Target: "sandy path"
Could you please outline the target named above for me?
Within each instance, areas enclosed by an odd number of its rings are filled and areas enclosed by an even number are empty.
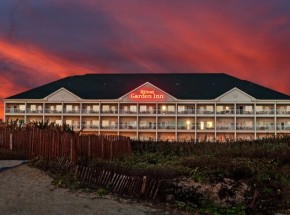
[[[20,166],[0,172],[0,215],[62,215],[66,214],[71,215],[88,215],[92,214],[103,215],[117,214],[119,215],[164,214],[160,211],[137,204],[123,204],[110,199],[106,199],[96,198],[89,194],[72,193],[66,189],[55,189],[51,184],[52,179],[43,172],[37,169],[24,165],[20,165]]]

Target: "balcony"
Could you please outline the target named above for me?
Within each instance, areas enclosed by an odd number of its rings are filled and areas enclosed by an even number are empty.
[[[101,129],[117,129],[118,127],[118,125],[116,124],[114,125],[101,125]]]
[[[234,109],[232,109],[228,110],[218,111],[216,113],[217,115],[221,115],[234,114],[235,113]]]
[[[179,110],[177,113],[181,115],[184,115],[182,114],[187,115],[189,114],[190,115],[191,114],[195,114],[195,110],[193,109],[189,109],[185,110]]]
[[[57,114],[61,114],[62,112],[62,110],[57,110],[53,109],[53,110],[49,108],[46,108],[45,111],[45,113]]]
[[[131,111],[127,109],[120,109],[119,113],[122,114],[137,114],[137,111]]]
[[[194,130],[195,128],[195,126],[193,125],[179,124],[177,126],[178,131],[179,130]]]
[[[158,114],[175,114],[176,113],[175,110],[168,110],[158,109]]]
[[[256,130],[261,131],[268,131],[275,130],[275,126],[273,125],[257,125],[256,128]]]
[[[128,130],[133,129],[137,129],[137,126],[135,125],[131,125],[127,123],[121,123],[119,126],[120,129],[130,129]]]
[[[71,125],[69,124],[66,125],[73,129],[80,129],[80,124],[73,124]]]
[[[7,108],[5,109],[6,113],[25,113],[25,110],[17,108]]]
[[[253,109],[252,111],[249,111],[238,109],[236,111],[237,116],[238,114],[245,115],[250,115],[254,114],[254,113]]]
[[[156,114],[156,109],[151,109],[153,110],[141,110],[140,109],[139,114]]]
[[[198,109],[197,109],[197,113],[196,111],[197,114],[207,115],[211,115],[215,113],[213,110]]]
[[[156,129],[156,125],[140,125],[139,128],[141,130],[151,130],[149,129],[153,130],[151,129]]]
[[[99,110],[94,110],[82,109],[82,113],[85,114],[98,114],[99,112]]]
[[[243,131],[250,131],[254,130],[254,126],[247,126],[237,125],[236,128],[236,130]]]
[[[111,109],[107,110],[102,110],[101,113],[106,114],[117,114],[118,112],[118,110],[116,109]]]
[[[64,109],[63,112],[63,113],[72,114],[79,114],[80,112],[80,110],[68,110]]]
[[[26,113],[34,113],[38,114],[36,113],[40,114],[44,112],[43,111],[42,109],[37,109],[39,110],[35,109],[27,108]]]
[[[99,125],[95,125],[83,124],[82,127],[84,129],[99,129]]]
[[[276,126],[276,127],[278,131],[289,131],[290,129],[290,125],[280,125],[282,124]]]
[[[256,114],[259,115],[271,115],[275,113],[274,109],[271,109],[267,110],[258,110],[260,111],[256,110]]]
[[[290,114],[290,111],[286,111],[285,109],[276,109],[276,114],[281,115],[286,115]]]
[[[197,125],[197,130],[203,130],[208,131],[216,129],[213,127],[203,127],[199,125]]]
[[[162,124],[158,124],[158,129],[162,129],[169,130],[175,129],[175,127],[174,123],[170,124],[164,124],[166,125]]]
[[[217,125],[216,128],[216,130],[235,130],[235,126],[233,125]]]

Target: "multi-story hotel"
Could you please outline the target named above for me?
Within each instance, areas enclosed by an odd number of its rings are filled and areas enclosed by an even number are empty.
[[[281,93],[247,81],[224,74],[88,74],[88,75],[68,77],[39,87],[4,99],[5,115],[5,120],[9,122],[13,120],[24,123],[32,121],[47,121],[59,124],[66,123],[76,130],[80,130],[84,133],[94,133],[110,135],[124,135],[135,139],[170,140],[215,140],[224,141],[230,139],[253,139],[281,135],[290,134],[290,96]]]

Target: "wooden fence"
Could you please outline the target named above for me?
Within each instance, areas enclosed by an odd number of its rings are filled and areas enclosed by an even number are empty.
[[[131,153],[131,147],[129,138],[120,136],[106,136],[89,134],[91,135],[81,135],[74,133],[67,133],[55,128],[48,128],[42,129],[31,127],[27,127],[15,129],[12,129],[7,126],[0,126],[0,149],[4,149],[12,151],[16,153],[25,154],[27,155],[27,159],[32,159],[39,156],[46,160],[52,160],[59,157],[63,157],[70,158],[75,165],[78,159],[113,159],[128,155]]]
[[[126,195],[135,196],[152,199],[155,199],[158,193],[160,186],[161,181],[159,180],[150,178],[146,176],[141,177],[135,176],[129,176],[105,170],[99,171],[89,168],[90,167],[76,166],[75,177],[84,182],[98,186],[103,187],[111,191],[111,192],[118,193]]]

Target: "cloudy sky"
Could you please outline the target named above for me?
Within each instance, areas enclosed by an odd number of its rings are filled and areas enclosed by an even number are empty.
[[[0,99],[66,76],[90,73],[169,73],[222,72],[266,86],[290,95],[290,1],[283,0],[173,0],[23,0],[0,0],[0,82],[2,86],[0,92]]]

